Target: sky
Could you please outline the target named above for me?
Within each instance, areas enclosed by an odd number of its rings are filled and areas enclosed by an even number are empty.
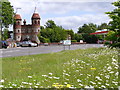
[[[111,3],[117,0],[9,0],[14,8],[16,14],[16,8],[22,8],[17,10],[17,13],[21,15],[23,21],[25,18],[27,22],[27,24],[31,24],[31,19],[33,12],[34,14],[35,7],[37,7],[36,12],[38,12],[41,18],[41,24],[43,27],[48,20],[53,20],[59,26],[61,26],[66,29],[74,29],[72,30],[76,33],[77,32],[79,27],[83,25],[83,24],[94,23],[98,25],[100,25],[102,23],[107,23],[111,20],[110,19],[105,13],[106,12],[111,11],[115,8]],[[11,28],[12,30],[12,27]]]

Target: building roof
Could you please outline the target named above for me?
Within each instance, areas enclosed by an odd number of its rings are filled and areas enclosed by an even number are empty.
[[[93,33],[90,33],[90,35],[101,34],[107,34],[109,31],[106,29],[102,29],[104,30],[99,30]]]
[[[40,17],[38,13],[33,13],[32,18],[33,19],[40,19]]]
[[[21,16],[18,14],[17,14],[13,17],[16,19],[21,19]]]
[[[106,34],[110,31],[102,31],[100,32],[90,33],[90,35],[101,34]]]

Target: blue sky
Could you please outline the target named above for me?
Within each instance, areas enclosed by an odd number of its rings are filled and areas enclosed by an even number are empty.
[[[107,23],[111,20],[110,19],[105,13],[105,12],[110,11],[112,11],[115,7],[111,5],[112,0],[99,0],[101,1],[95,0],[83,0],[85,1],[79,0],[66,0],[68,1],[62,0],[56,0],[56,2],[52,0],[33,0],[9,0],[13,6],[16,12],[16,8],[22,8],[18,10],[17,13],[20,14],[23,20],[26,19],[28,25],[29,24],[31,23],[31,17],[34,11],[35,5],[37,8],[36,13],[37,11],[40,15],[41,19],[41,25],[45,25],[45,22],[48,20],[54,20],[57,25],[62,26],[66,29],[73,29],[75,33],[76,32],[78,31],[78,27],[79,27],[86,23],[94,23],[98,25],[105,22]]]

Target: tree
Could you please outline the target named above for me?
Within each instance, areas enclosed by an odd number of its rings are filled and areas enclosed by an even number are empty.
[[[43,38],[39,37],[41,41],[41,42],[45,42],[47,38],[48,39],[50,39],[46,41],[54,42],[58,42],[62,40],[66,39],[67,34],[66,33],[64,29],[60,26],[58,26],[53,22],[55,21],[49,20],[46,22],[45,28],[43,27],[41,27],[41,35],[42,37]]]
[[[13,6],[11,6],[10,2],[3,2],[2,5],[2,18],[1,16],[2,22],[2,26],[8,28],[10,24],[13,24],[14,20],[13,19],[14,11]]]
[[[97,29],[97,25],[92,23],[88,23],[90,24],[85,24],[81,27],[78,28],[78,33],[92,33],[96,31]]]
[[[9,38],[9,31],[6,27],[3,31],[3,35],[2,39],[5,40]]]
[[[88,43],[97,43],[98,38],[94,35],[89,35],[88,33],[84,33],[83,35],[82,33],[83,40]]]
[[[0,6],[2,10],[0,10],[0,18],[1,22],[0,20],[0,26],[1,32],[0,33],[1,33],[0,37],[2,40],[3,34],[2,36],[3,31],[2,33],[2,28],[8,28],[10,24],[13,24],[14,20],[13,21],[14,10],[10,3],[10,2],[7,1],[9,0],[3,0],[0,2]]]
[[[110,24],[109,29],[111,30],[110,34],[109,32],[106,38],[106,40],[113,41],[113,42],[111,45],[109,42],[108,46],[111,47],[116,47],[120,48],[120,1],[118,0],[118,1],[111,3],[117,8],[115,9],[114,10],[110,12],[106,12],[106,14],[110,15],[108,16],[113,20],[109,22],[109,26]],[[114,41],[113,39],[114,37]],[[116,37],[116,38],[115,39],[115,37]]]
[[[90,35],[90,33],[92,33],[96,31],[97,29],[97,25],[92,23],[88,23],[90,24],[85,24],[81,27],[78,28],[78,33],[80,33],[81,34],[84,41],[88,43],[96,43],[97,41],[97,37],[94,35]]]
[[[102,23],[102,24],[98,26],[98,30],[107,29],[108,29],[109,25],[106,23]]]
[[[74,34],[73,30],[65,30],[67,34],[71,36],[71,40],[74,40],[75,36],[74,38]]]
[[[78,43],[80,40],[83,40],[83,38],[81,34],[79,34],[75,33],[74,37],[75,41],[76,39]]]
[[[45,27],[48,28],[52,28],[56,27],[56,25],[54,21],[52,20],[48,20],[46,23]]]

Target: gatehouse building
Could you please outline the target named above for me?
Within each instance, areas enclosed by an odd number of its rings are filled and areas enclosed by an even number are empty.
[[[26,24],[26,20],[24,18],[23,23],[22,25],[22,19],[20,15],[21,14],[17,14],[14,16],[15,22],[13,26],[14,40],[17,42],[26,41],[24,40],[29,40],[33,42],[35,42],[39,44],[40,42],[37,35],[40,33],[40,18],[39,14],[34,12],[31,18],[31,24]]]

